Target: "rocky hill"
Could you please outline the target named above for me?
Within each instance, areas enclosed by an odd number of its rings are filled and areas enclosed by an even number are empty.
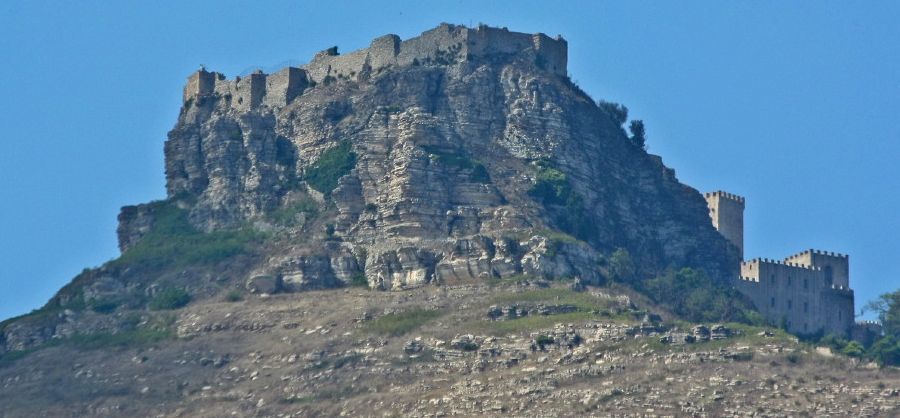
[[[705,200],[623,129],[628,113],[623,107],[593,100],[566,77],[566,41],[487,27],[469,28],[445,24],[406,41],[391,35],[375,39],[370,47],[341,56],[334,47],[323,51],[304,67],[232,79],[202,69],[188,79],[181,113],[165,144],[167,200],[122,208],[118,233],[122,257],[81,274],[38,311],[0,324],[0,416],[115,416],[506,415],[574,415],[620,411],[651,415],[760,413],[777,416],[788,410],[834,416],[854,404],[876,414],[897,408],[897,373],[853,369],[848,359],[826,358],[783,334],[738,325],[720,328],[715,340],[625,286],[610,283],[610,257],[617,249],[629,254],[638,275],[653,276],[667,269],[693,267],[724,284],[734,273],[738,254],[710,225]],[[868,383],[851,387],[831,385],[847,374]]]

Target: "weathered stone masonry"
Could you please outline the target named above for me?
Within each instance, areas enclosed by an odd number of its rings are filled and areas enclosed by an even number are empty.
[[[369,47],[341,55],[334,46],[316,54],[310,62],[300,68],[289,67],[272,74],[264,74],[260,70],[248,76],[227,80],[224,75],[202,69],[188,77],[183,96],[184,103],[213,94],[231,99],[232,107],[238,110],[251,110],[263,105],[271,107],[283,107],[302,92],[310,83],[325,83],[341,80],[363,80],[371,74],[392,66],[407,66],[440,63],[462,62],[489,56],[494,57],[505,55],[530,58],[541,69],[560,76],[567,76],[567,42],[560,36],[552,38],[542,33],[530,34],[511,32],[504,28],[495,28],[482,25],[474,28],[444,23],[413,38],[403,41],[396,35],[390,34],[373,39]]]
[[[752,301],[763,316],[772,323],[783,325],[789,332],[801,334],[830,333],[849,337],[854,327],[854,294],[849,285],[849,256],[842,254],[809,249],[782,260],[759,258],[742,262],[740,277],[735,280],[735,287]],[[745,198],[729,193],[718,191],[705,194],[713,224],[720,233],[743,254],[743,214]]]

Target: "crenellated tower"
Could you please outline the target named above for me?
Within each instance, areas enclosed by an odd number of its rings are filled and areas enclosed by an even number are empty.
[[[743,227],[744,229],[743,215],[745,204],[745,199],[737,195],[721,191],[716,191],[704,194],[708,205],[710,215],[714,227],[732,244],[737,248],[742,260],[744,253],[743,248],[744,236]]]

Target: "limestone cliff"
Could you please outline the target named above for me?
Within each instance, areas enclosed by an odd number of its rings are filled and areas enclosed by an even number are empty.
[[[180,115],[165,144],[167,200],[123,208],[118,231],[122,257],[96,269],[86,270],[35,315],[0,326],[0,352],[25,349],[65,335],[117,330],[121,324],[102,314],[144,308],[168,289],[184,289],[197,301],[235,287],[266,293],[366,284],[373,289],[393,290],[432,284],[450,285],[516,277],[575,278],[598,285],[606,279],[606,257],[618,248],[626,248],[645,277],[669,267],[698,266],[722,281],[732,276],[738,253],[710,225],[705,201],[697,191],[677,181],[674,172],[627,137],[620,116],[599,105],[566,77],[566,41],[487,27],[469,28],[445,24],[403,42],[393,35],[377,38],[371,47],[340,56],[334,47],[321,52],[307,66],[229,80],[220,74],[201,70],[189,78]]]
[[[702,195],[680,183],[660,159],[631,144],[618,122],[565,77],[565,40],[482,27],[475,29],[444,25],[402,43],[393,36],[378,38],[369,49],[351,52],[343,62],[335,49],[325,50],[303,69],[292,69],[290,101],[273,100],[269,96],[285,97],[263,73],[234,82],[214,73],[200,73],[197,78],[212,78],[212,85],[194,95],[186,89],[186,102],[165,146],[168,197],[190,202],[190,221],[206,232],[248,224],[277,229],[268,215],[310,198],[317,202],[318,219],[288,228],[290,247],[276,248],[254,273],[280,276],[296,287],[329,286],[363,273],[372,287],[397,288],[426,283],[496,278],[519,274],[601,280],[597,267],[602,254],[626,247],[648,272],[670,266],[700,266],[716,276],[724,276],[735,257],[709,223]],[[342,147],[356,158],[332,191],[309,188],[310,172],[325,152]],[[147,221],[140,209],[126,208],[122,217],[122,248],[127,249]],[[546,173],[565,176],[549,184],[557,189],[548,197],[534,191]],[[550,63],[543,53],[553,41],[562,45],[563,55]]]

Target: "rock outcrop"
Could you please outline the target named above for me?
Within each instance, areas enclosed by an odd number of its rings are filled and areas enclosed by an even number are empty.
[[[433,282],[450,283],[523,275],[546,277],[578,277],[589,283],[604,279],[597,268],[604,255],[619,247],[629,249],[637,264],[649,272],[672,266],[698,266],[717,277],[727,277],[736,256],[709,224],[705,201],[695,190],[678,182],[673,171],[630,141],[619,122],[557,71],[546,70],[530,45],[516,53],[462,54],[452,47],[438,58],[388,63],[365,74],[299,83],[304,87],[283,104],[259,97],[251,107],[235,101],[244,80],[232,82],[217,74],[206,93],[188,97],[165,146],[168,197],[188,204],[190,222],[204,232],[251,224],[271,226],[271,213],[290,207],[297,196],[318,200],[318,218],[305,217],[303,227],[290,229],[291,238],[254,271],[254,275],[280,275],[287,289],[322,288],[347,283],[353,276],[364,275],[372,288],[397,289]],[[335,179],[332,190],[319,190],[308,180],[331,149],[352,155],[352,166]],[[123,208],[120,235],[122,249],[128,249],[152,223],[150,212],[140,206]],[[458,30],[501,34],[488,41],[504,44],[503,32],[514,38],[523,35],[492,28],[470,29],[449,25],[424,33]],[[556,174],[550,199],[535,192],[547,173]],[[304,68],[290,73],[307,78]],[[334,50],[310,63],[336,55]],[[398,45],[401,56],[409,40]]]

